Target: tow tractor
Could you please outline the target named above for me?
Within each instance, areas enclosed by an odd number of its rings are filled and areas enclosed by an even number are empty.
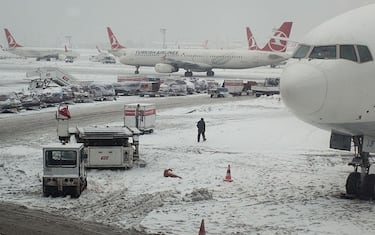
[[[46,196],[70,195],[75,198],[80,196],[82,191],[87,187],[87,183],[86,168],[122,168],[129,169],[137,162],[139,166],[144,167],[145,163],[139,159],[139,135],[142,133],[136,128],[132,128],[124,126],[87,127],[87,128],[78,127],[74,128],[69,128],[70,113],[67,106],[59,106],[56,114],[56,118],[58,122],[57,133],[61,143],[48,145],[43,148],[43,195]]]
[[[87,179],[86,170],[84,166],[84,161],[86,157],[83,144],[73,143],[67,144],[53,144],[43,147],[43,196],[47,197],[51,195],[55,197],[59,195],[71,195],[71,197],[78,198],[83,190],[87,187]]]

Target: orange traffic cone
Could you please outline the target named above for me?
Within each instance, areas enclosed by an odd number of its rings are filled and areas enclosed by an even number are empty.
[[[204,219],[202,219],[200,227],[199,234],[197,235],[206,235],[205,227],[204,223]]]
[[[231,177],[230,166],[229,164],[228,166],[226,176],[225,175],[224,181],[228,182],[232,182],[233,181]]]

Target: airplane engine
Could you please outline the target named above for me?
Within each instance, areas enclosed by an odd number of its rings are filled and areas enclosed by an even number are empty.
[[[159,63],[155,65],[155,71],[159,73],[171,73],[176,72],[180,69],[172,65],[168,64]]]

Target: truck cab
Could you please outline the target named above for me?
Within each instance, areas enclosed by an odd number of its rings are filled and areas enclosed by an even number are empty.
[[[83,190],[87,187],[87,177],[84,162],[86,155],[83,144],[70,143],[68,144],[53,144],[43,147],[43,196],[48,197],[48,196],[71,195],[71,197],[78,198]]]

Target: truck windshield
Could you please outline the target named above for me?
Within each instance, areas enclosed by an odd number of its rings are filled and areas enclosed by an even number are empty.
[[[45,152],[46,160],[46,166],[66,166],[75,167],[77,164],[77,152],[73,150],[49,150]]]

